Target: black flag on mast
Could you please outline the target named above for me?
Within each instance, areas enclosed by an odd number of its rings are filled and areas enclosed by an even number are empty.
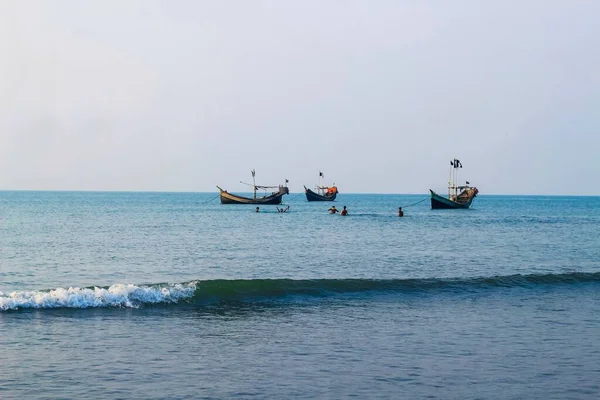
[[[323,177],[323,172],[320,171],[319,174],[320,177]]]
[[[454,160],[450,162],[451,166],[453,166],[455,168],[462,168],[462,164],[459,159],[454,159]]]

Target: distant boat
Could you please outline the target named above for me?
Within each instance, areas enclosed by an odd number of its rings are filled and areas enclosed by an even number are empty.
[[[451,167],[447,198],[439,195],[437,193],[430,189],[431,197],[431,205],[432,209],[465,209],[469,208],[473,200],[478,195],[478,188],[470,186],[470,184],[467,180],[466,185],[459,186],[456,184],[458,177],[458,169],[462,168],[462,163],[457,159],[450,161]]]
[[[305,190],[306,197],[308,202],[315,201],[334,201],[338,193],[337,186],[336,188],[335,184],[331,187],[323,186],[322,183],[324,176],[323,172],[319,171],[319,183],[316,187],[316,192],[311,190],[304,186]]]
[[[285,180],[286,186],[281,185],[275,186],[264,186],[256,185],[255,180],[255,170],[252,170],[253,184],[239,182],[253,187],[253,197],[246,197],[233,194],[228,192],[217,186],[220,192],[220,200],[222,204],[253,204],[276,205],[281,204],[283,195],[289,194],[289,190],[287,186],[288,180]],[[273,189],[274,187],[278,190],[270,194],[261,197],[257,197],[257,191],[260,189]]]

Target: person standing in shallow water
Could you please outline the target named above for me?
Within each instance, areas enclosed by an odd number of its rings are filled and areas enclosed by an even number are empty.
[[[341,216],[347,216],[348,214],[348,210],[347,212],[346,206],[343,206],[343,210],[341,212]]]
[[[332,214],[334,214],[340,211],[336,209],[335,206],[332,206],[328,211]]]
[[[260,212],[258,205],[255,210],[256,213]]]
[[[402,207],[399,207],[398,212],[398,217],[403,217],[404,215],[403,210],[402,212]]]

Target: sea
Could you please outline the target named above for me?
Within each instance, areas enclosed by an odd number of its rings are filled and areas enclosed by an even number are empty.
[[[431,210],[427,195],[340,194],[334,205],[348,207],[348,217],[327,213],[331,203],[308,203],[301,192],[284,197],[290,211],[280,214],[274,206],[263,206],[221,205],[215,193],[33,192],[0,191],[0,399],[489,399],[600,399],[600,197],[516,196],[479,195],[468,210]],[[398,206],[402,206],[406,216],[397,217]]]

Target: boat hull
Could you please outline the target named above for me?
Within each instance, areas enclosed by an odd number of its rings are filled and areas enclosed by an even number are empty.
[[[308,202],[318,201],[322,202],[323,201],[332,201],[336,200],[337,192],[327,196],[328,195],[321,195],[305,187],[305,191],[306,197]]]
[[[265,205],[277,205],[282,203],[282,197],[289,193],[286,186],[285,189],[267,196],[261,197],[257,197],[256,199],[237,195],[229,193],[223,190],[220,191],[220,198],[221,204],[242,204]]]
[[[470,206],[474,197],[470,197],[466,202],[459,203],[451,200],[447,198],[441,196],[434,192],[435,191],[430,190],[431,194],[431,209],[468,209]]]

